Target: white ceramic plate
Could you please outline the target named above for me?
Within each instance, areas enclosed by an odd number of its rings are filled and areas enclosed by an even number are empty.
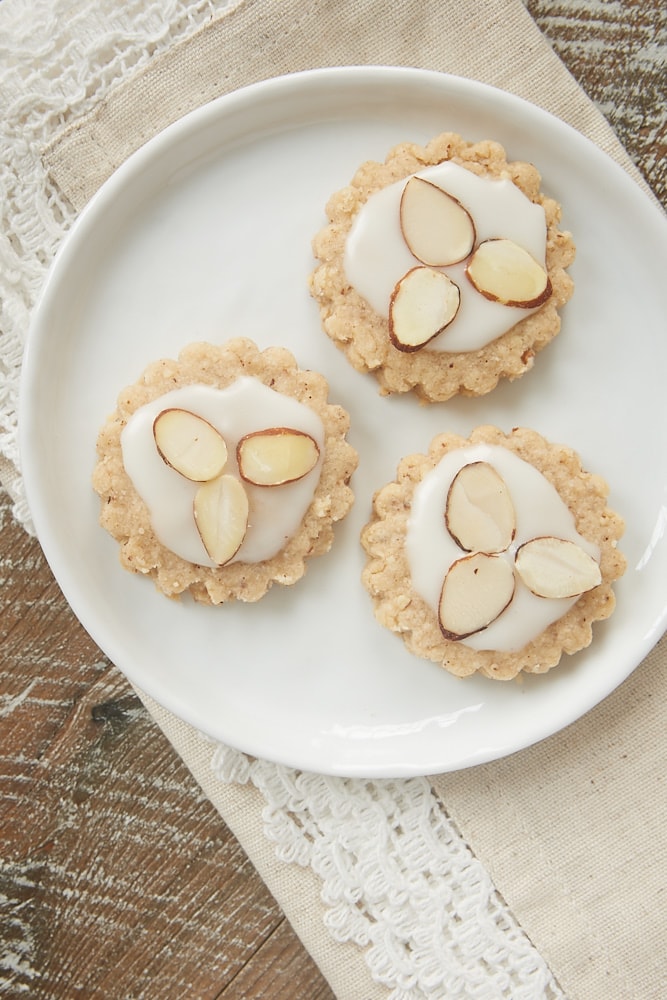
[[[176,123],[130,158],[83,211],[51,270],[29,337],[22,389],[21,438],[26,486],[38,534],[53,571],[74,611],[103,651],[130,679],[162,705],[211,736],[259,756],[310,770],[345,775],[402,776],[458,769],[509,754],[552,734],[585,713],[628,676],[665,629],[667,597],[667,409],[664,401],[667,229],[663,215],[625,172],[575,131],[535,107],[489,87],[440,74],[389,68],[347,68],[309,72],[262,83],[220,99]],[[307,287],[311,237],[325,223],[324,206],[330,193],[346,184],[361,161],[383,156],[399,140],[423,141],[447,129],[475,140],[494,136],[506,146],[509,156],[538,163],[546,190],[564,205],[563,225],[576,234],[575,295],[565,311],[562,332],[527,376],[479,400],[463,399],[424,409],[411,398],[381,399],[373,379],[355,373],[323,333]],[[302,364],[327,374],[331,399],[347,407],[353,420],[350,439],[362,456],[354,482],[356,503],[328,556],[311,561],[306,577],[293,588],[276,587],[258,604],[210,608],[165,600],[150,582],[120,569],[116,545],[98,526],[98,501],[90,486],[96,435],[122,387],[134,381],[147,363],[202,338],[218,342],[237,335],[253,337],[259,345],[285,344]],[[505,685],[476,677],[462,681],[406,653],[401,641],[378,626],[359,578],[363,560],[357,536],[368,517],[372,492],[391,478],[402,454],[424,450],[436,431],[467,432],[483,422],[528,425],[577,449],[586,465],[611,483],[611,504],[626,517],[628,571],[617,587],[618,608],[611,620],[597,627],[594,644],[547,675]]]

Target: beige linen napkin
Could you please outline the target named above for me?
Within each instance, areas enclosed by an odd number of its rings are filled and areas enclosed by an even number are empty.
[[[57,136],[42,156],[48,172],[76,208],[81,208],[107,177],[142,143],[187,112],[220,95],[269,77],[306,69],[340,65],[381,64],[434,69],[495,85],[530,100],[575,126],[641,179],[612,130],[558,59],[519,0],[427,0],[345,0],[336,3],[325,0],[244,0],[228,14],[217,19],[119,86],[94,111]]]
[[[667,645],[663,642],[617,693],[563,733],[503,761],[434,779],[432,785],[473,849],[487,867],[517,920],[528,932],[571,1000],[658,1000],[666,974],[667,907],[657,891],[667,885],[666,809],[664,796]],[[211,99],[254,81],[289,72],[328,65],[383,64],[418,66],[475,78],[528,98],[577,127],[639,179],[615,135],[548,46],[519,0],[397,0],[312,0],[245,0],[118,86],[94,111],[59,134],[42,156],[51,179],[76,208],[81,208],[104,180],[136,148],[170,122]],[[211,770],[211,744],[142,694],[152,714],[250,856],[338,997],[365,1000],[388,997],[388,990],[372,982],[359,948],[334,943],[323,925],[318,880],[311,870],[279,863],[262,832],[262,795],[251,785],[221,784]]]
[[[469,770],[434,778],[433,785],[468,842],[485,865],[500,893],[556,976],[567,996],[613,1000],[663,1000],[667,995],[667,786],[666,772],[667,638],[662,640],[629,679],[606,700],[564,732],[511,757]]]

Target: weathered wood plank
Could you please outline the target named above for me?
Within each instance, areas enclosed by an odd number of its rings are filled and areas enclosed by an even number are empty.
[[[287,925],[283,922],[228,986],[222,990],[219,1000],[239,1000],[243,998],[270,998],[274,1000],[331,1000],[332,995],[328,986],[322,979],[314,965],[305,969],[301,957],[302,947]]]
[[[44,561],[37,543],[11,522],[5,498],[0,503],[2,592],[0,690],[0,951],[0,993],[4,996],[54,998],[216,997],[236,995],[234,983],[238,975],[267,975],[278,983],[285,967],[313,998],[331,997],[329,990],[237,842],[144,709],[125,679],[105,660],[69,610]]]
[[[568,69],[612,125],[624,146],[664,206],[667,202],[667,5],[657,0],[524,0],[527,8]]]

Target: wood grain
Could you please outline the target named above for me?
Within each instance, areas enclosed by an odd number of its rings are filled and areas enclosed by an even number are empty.
[[[0,503],[2,604],[0,682],[0,997],[43,1000],[141,1000],[266,998],[270,1000],[331,1000],[333,995],[238,844],[120,674],[106,660],[75,619],[53,579],[38,545],[13,522],[6,497]],[[610,121],[663,204],[667,201],[666,10],[661,0],[526,0],[526,5],[566,65]]]
[[[333,996],[244,853],[123,678],[100,653],[69,610],[42,557],[39,545],[12,521],[6,497],[0,503],[2,587],[0,703],[0,996],[45,998],[232,998],[258,995],[297,1000],[325,1000]]]
[[[612,126],[626,149],[663,205],[667,204],[667,4],[659,0],[524,0],[526,6],[557,54]]]

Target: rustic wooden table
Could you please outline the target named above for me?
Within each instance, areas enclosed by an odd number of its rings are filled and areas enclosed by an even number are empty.
[[[0,957],[0,985],[2,997],[125,1000],[129,998],[265,998],[269,1000],[329,1000],[333,995],[235,839],[116,669],[105,659],[71,613],[42,556],[39,545],[15,524],[6,497],[0,505],[2,585],[0,688]],[[646,53],[666,44],[667,18],[662,0],[578,3],[573,0],[526,0],[529,9],[573,75],[603,111],[664,205],[667,201],[667,66]]]

